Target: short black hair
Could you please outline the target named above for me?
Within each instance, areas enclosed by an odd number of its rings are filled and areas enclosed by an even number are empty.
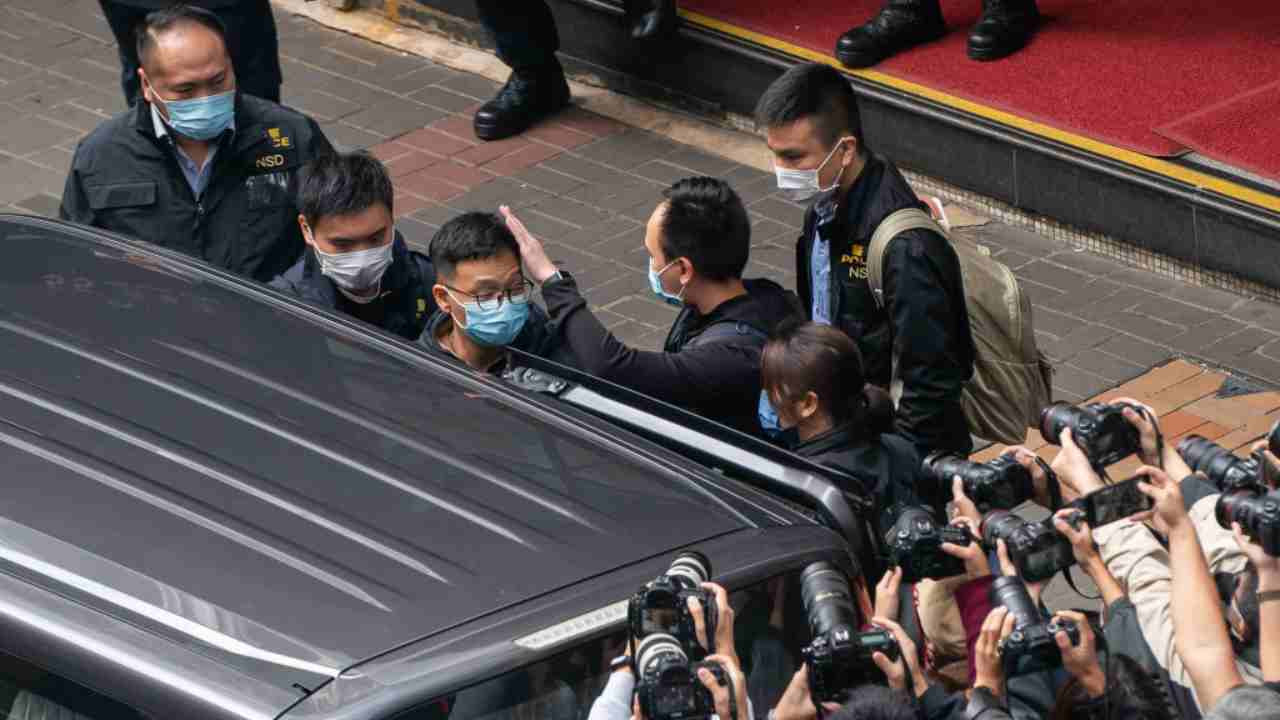
[[[853,136],[862,155],[864,145],[861,120],[857,100],[850,83],[841,73],[828,65],[808,63],[792,67],[770,85],[759,99],[755,111],[756,122],[759,128],[772,128],[791,124],[803,118],[812,117],[825,143],[833,146],[843,136]]]
[[[159,35],[186,24],[194,24],[204,27],[213,32],[219,37],[225,47],[227,47],[226,28],[221,19],[211,11],[186,4],[176,4],[169,7],[148,13],[134,30],[135,49],[139,64],[145,67]]]
[[[299,210],[313,230],[320,220],[326,217],[348,215],[361,212],[377,204],[384,204],[389,211],[394,212],[394,191],[390,176],[382,162],[367,152],[359,151],[350,153],[324,153],[312,160],[302,171],[298,182],[297,201]]]
[[[437,272],[447,277],[453,277],[458,263],[469,261],[488,259],[510,251],[519,261],[520,253],[516,239],[501,217],[495,213],[477,212],[468,212],[450,220],[436,232],[431,241],[429,251],[430,258]]]
[[[832,720],[913,720],[918,717],[915,705],[905,692],[878,685],[864,685],[853,689],[845,703],[837,710],[827,716]]]
[[[726,181],[708,177],[693,177],[678,181],[663,192],[666,207],[661,224],[661,247],[668,262],[684,257],[690,260],[698,274],[709,279],[723,281],[741,277],[749,256],[751,232],[750,218],[740,198]]]

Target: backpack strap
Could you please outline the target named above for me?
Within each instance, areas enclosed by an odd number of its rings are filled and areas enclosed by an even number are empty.
[[[949,240],[948,233],[925,211],[915,207],[911,207],[898,210],[890,214],[878,225],[871,238],[867,254],[868,282],[876,305],[883,310],[886,304],[883,289],[883,271],[884,257],[891,240],[904,232],[920,229],[932,231]]]

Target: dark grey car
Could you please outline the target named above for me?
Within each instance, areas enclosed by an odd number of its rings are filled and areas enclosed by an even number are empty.
[[[174,254],[61,223],[0,215],[0,474],[0,710],[27,717],[128,718],[584,718],[617,647],[626,597],[665,569],[674,551],[694,547],[711,557],[716,578],[735,591],[745,663],[756,641],[799,621],[787,578],[818,558],[858,571],[846,537],[851,515],[841,493],[790,456],[735,445],[673,421],[657,407],[635,407],[570,378],[543,394],[449,366],[405,343]]]

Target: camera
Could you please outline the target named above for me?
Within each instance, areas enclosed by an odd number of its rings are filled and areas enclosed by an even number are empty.
[[[1044,619],[1033,602],[1025,585],[1020,578],[1012,576],[1001,576],[994,580],[990,589],[992,606],[1004,606],[1015,619],[1013,632],[1000,643],[1001,659],[1007,677],[1011,677],[1054,668],[1061,665],[1061,653],[1055,639],[1057,632],[1066,631],[1073,645],[1080,643],[1080,631],[1074,622],[1063,618]]]
[[[1045,407],[1041,412],[1040,432],[1046,441],[1055,445],[1059,444],[1061,432],[1070,427],[1075,442],[1096,467],[1111,465],[1140,450],[1140,433],[1123,415],[1124,408],[1133,408],[1141,414],[1143,410],[1134,405],[1125,403],[1119,404],[1092,403],[1078,407],[1060,402]]]
[[[1177,450],[1193,471],[1203,473],[1224,494],[1247,492],[1258,494],[1266,493],[1269,489],[1265,473],[1267,465],[1265,459],[1260,452],[1252,454],[1249,458],[1241,458],[1217,444],[1199,435],[1190,435],[1178,443]],[[1277,428],[1273,428],[1270,439],[1275,437]]]
[[[663,633],[655,633],[644,638],[637,646],[635,668],[637,678],[635,693],[644,717],[650,720],[678,720],[708,718],[715,713],[714,700],[710,692],[698,679],[697,673],[700,668],[708,669],[722,687],[730,683],[725,669],[716,662],[691,663],[676,637]]]
[[[1026,582],[1037,582],[1048,579],[1076,563],[1070,541],[1053,526],[1053,517],[1037,522],[1027,521],[1010,512],[997,510],[988,514],[983,520],[983,544],[994,549],[997,540],[1004,539],[1011,560],[1017,567],[1020,575]],[[1068,516],[1067,522],[1078,529],[1084,517],[1083,512],[1075,511]]]
[[[688,550],[676,556],[667,572],[642,588],[631,598],[628,608],[628,621],[632,637],[639,640],[654,634],[664,634],[676,638],[687,654],[698,660],[715,651],[714,644],[718,614],[715,595],[700,586],[711,577],[710,561],[700,553]],[[710,647],[704,649],[697,639],[696,625],[687,605],[688,598],[697,598],[703,609],[707,640]]]
[[[840,570],[829,562],[815,562],[805,568],[800,577],[802,599],[814,640],[800,651],[808,669],[811,692],[815,705],[821,707],[822,702],[843,702],[847,689],[870,683],[883,683],[887,680],[871,659],[874,652],[883,652],[891,661],[899,658],[899,647],[893,635],[887,631],[856,632],[859,624],[848,581]]]
[[[965,495],[971,499],[982,513],[996,509],[1009,510],[1030,499],[1033,494],[1033,482],[1031,473],[1010,455],[1001,455],[986,463],[979,464],[957,455],[946,452],[934,452],[925,459],[922,466],[925,475],[934,479],[940,488],[948,489],[953,477],[958,476],[962,479]]]
[[[965,570],[963,561],[944,552],[940,547],[944,543],[965,546],[971,543],[970,533],[963,528],[941,525],[936,522],[929,510],[922,507],[907,507],[901,513],[893,526],[886,534],[885,543],[890,564],[900,567],[903,573],[902,583],[914,583],[926,578],[939,579],[963,574]]]
[[[1280,557],[1280,490],[1260,495],[1245,491],[1231,494],[1222,493],[1215,507],[1215,515],[1221,527],[1230,529],[1232,522],[1239,523],[1245,535],[1262,547],[1267,554],[1276,557]]]

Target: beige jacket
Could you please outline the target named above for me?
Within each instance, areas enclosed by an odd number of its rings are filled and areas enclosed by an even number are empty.
[[[1106,566],[1120,583],[1135,607],[1142,632],[1156,658],[1174,681],[1194,691],[1194,686],[1175,650],[1171,609],[1170,555],[1145,525],[1128,520],[1122,520],[1094,530],[1093,535]],[[1190,513],[1211,572],[1232,573],[1242,571],[1248,560],[1237,544],[1231,532],[1220,527],[1213,516],[1218,494],[1197,501]],[[1236,664],[1246,683],[1259,684],[1263,681],[1260,669],[1237,659]]]

